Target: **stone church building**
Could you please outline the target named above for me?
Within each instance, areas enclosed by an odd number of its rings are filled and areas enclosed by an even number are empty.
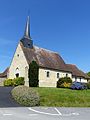
[[[7,77],[12,79],[18,77],[24,77],[25,79],[25,85],[28,86],[30,86],[29,85],[28,73],[29,65],[33,60],[36,61],[39,66],[39,87],[56,87],[57,81],[59,78],[64,77],[69,77],[74,81],[84,82],[86,83],[89,78],[84,72],[78,69],[75,65],[67,64],[66,64],[62,58],[58,53],[42,48],[33,45],[33,42],[30,36],[30,24],[29,15],[26,24],[25,32],[23,37],[19,42],[17,47],[13,58],[11,62],[11,64],[8,71],[8,75]]]

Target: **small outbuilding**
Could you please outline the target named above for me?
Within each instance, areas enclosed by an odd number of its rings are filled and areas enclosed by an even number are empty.
[[[3,86],[3,83],[6,78],[7,80],[9,68],[8,68],[2,73],[0,73],[0,86]]]

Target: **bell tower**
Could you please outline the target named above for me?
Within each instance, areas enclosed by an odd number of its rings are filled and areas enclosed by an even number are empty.
[[[33,42],[30,35],[30,17],[28,16],[27,18],[25,30],[23,38],[20,40],[23,44],[25,48],[26,47],[32,49],[33,47]]]

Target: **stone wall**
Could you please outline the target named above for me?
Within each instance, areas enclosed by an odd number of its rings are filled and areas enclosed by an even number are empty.
[[[6,78],[0,78],[0,86],[3,86],[3,83]]]
[[[19,75],[19,77],[24,77],[25,79],[25,85],[28,86],[28,76],[27,78],[28,72],[27,74],[26,68],[28,71],[28,64],[24,55],[22,48],[20,44],[18,44],[17,48],[11,63],[9,70],[8,78],[12,79],[17,77],[16,76],[17,72]]]
[[[72,78],[72,74],[67,72],[56,71],[54,70],[44,69],[40,68],[39,71],[39,87],[56,87],[57,86],[57,82],[59,78],[65,77],[66,77],[66,75],[71,78]],[[47,76],[47,72],[49,72],[50,76],[48,78]],[[58,79],[57,77],[57,73],[59,73],[59,77]]]

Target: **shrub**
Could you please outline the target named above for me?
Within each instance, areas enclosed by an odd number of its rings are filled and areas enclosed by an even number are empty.
[[[67,77],[63,77],[65,78],[60,78],[57,82],[57,87],[60,88],[60,87],[63,88],[69,88],[72,82],[71,78]]]
[[[11,92],[13,98],[20,104],[26,106],[38,106],[40,103],[40,99],[38,93],[31,88],[24,86],[18,86],[14,88]]]
[[[10,79],[6,79],[4,82],[4,86],[13,86],[24,85],[25,82],[23,77],[17,77],[19,78]]]
[[[13,86],[13,84],[14,84],[12,79],[6,79],[4,82],[4,86]]]
[[[24,85],[25,81],[24,82],[24,77],[20,77],[16,78],[12,81],[14,81],[14,86],[23,85]]]
[[[90,82],[87,83],[87,88],[90,89]]]
[[[68,83],[64,82],[65,83],[61,84],[61,87],[64,88],[70,88],[71,84],[72,83]]]
[[[28,74],[29,78],[29,86],[32,87],[37,87],[38,85],[39,80],[38,79],[38,74],[39,68],[38,64],[34,61],[32,61],[29,66],[29,70]]]

